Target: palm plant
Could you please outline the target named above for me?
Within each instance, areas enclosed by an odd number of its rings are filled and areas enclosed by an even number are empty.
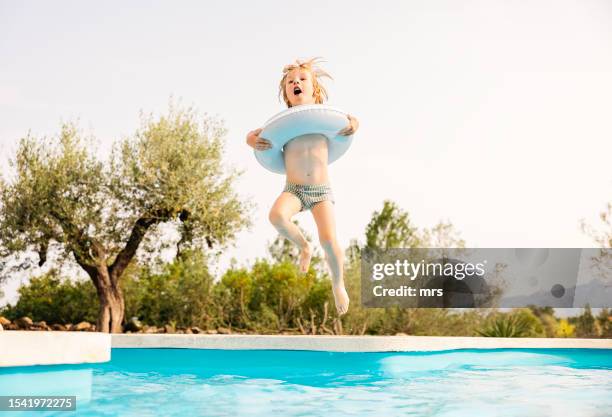
[[[529,333],[530,329],[530,325],[524,318],[512,315],[501,315],[496,317],[492,323],[477,331],[479,335],[487,337],[523,337]]]

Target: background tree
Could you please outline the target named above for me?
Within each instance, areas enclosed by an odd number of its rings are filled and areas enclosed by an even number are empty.
[[[390,248],[411,248],[420,246],[420,241],[417,235],[417,229],[411,225],[408,213],[404,211],[393,202],[389,200],[385,200],[381,211],[374,212],[370,221],[366,228],[366,248],[373,248],[381,249]]]
[[[599,217],[602,225],[598,228],[589,225],[584,219],[581,222],[581,227],[584,233],[590,236],[600,249],[599,255],[591,259],[593,269],[597,271],[599,276],[606,287],[612,287],[612,276],[610,272],[612,268],[612,202],[608,202],[605,211],[600,212]]]
[[[95,321],[97,314],[98,307],[96,291],[89,280],[72,281],[61,276],[59,270],[53,269],[40,276],[31,277],[27,285],[22,285],[18,290],[19,297],[15,306],[8,305],[3,309],[2,314],[13,320],[26,316],[31,318],[35,322],[44,321],[48,324],[72,324],[84,321]]]
[[[366,228],[366,242],[365,247],[374,249],[405,248],[465,248],[465,242],[450,222],[440,222],[430,229],[424,228],[420,230],[411,223],[409,214],[394,202],[389,200],[384,200],[382,209],[373,213],[371,219]],[[359,251],[356,241],[352,241],[346,254],[354,258]]]
[[[602,226],[600,230],[588,224],[585,220],[581,220],[581,227],[584,233],[588,235],[597,243],[599,247],[606,248],[612,248],[612,202],[608,202],[605,211],[600,212],[599,216]]]
[[[207,117],[199,118],[192,109],[180,109],[171,104],[168,113],[158,119],[143,115],[141,125],[134,135],[116,143],[107,162],[99,161],[88,147],[94,141],[90,137],[87,141],[73,124],[64,124],[57,139],[38,139],[29,135],[21,139],[15,159],[10,162],[15,172],[13,181],[0,183],[0,245],[4,259],[33,250],[38,253],[38,264],[44,265],[50,247],[54,247],[63,263],[73,259],[91,278],[99,298],[98,331],[121,332],[125,309],[124,298],[119,281],[146,236],[159,224],[168,222],[175,225],[181,237],[177,245],[177,254],[186,249],[201,249],[225,245],[235,237],[236,232],[248,224],[247,213],[248,205],[239,200],[231,187],[238,173],[225,170],[222,164],[223,138],[226,132],[221,122]],[[3,277],[10,276],[16,269],[29,267],[28,262],[13,266],[3,263]]]
[[[599,337],[601,333],[601,329],[600,324],[593,315],[589,304],[587,303],[584,308],[582,313],[569,321],[576,326],[575,331],[577,337],[589,338],[594,337]]]
[[[440,222],[430,229],[426,228],[420,229],[412,224],[408,213],[391,200],[384,200],[382,210],[373,212],[365,231],[366,244],[362,246],[358,240],[353,239],[346,250],[345,281],[352,305],[347,314],[341,318],[345,333],[362,334],[368,332],[372,334],[393,334],[398,331],[411,334],[427,334],[427,327],[435,334],[452,334],[451,329],[466,325],[470,330],[466,333],[471,334],[479,319],[466,314],[461,318],[456,314],[445,309],[425,309],[392,307],[377,309],[370,308],[366,309],[360,306],[361,290],[361,254],[364,249],[417,248],[465,248],[465,242],[450,222]],[[438,323],[435,332],[431,324]]]
[[[598,325],[601,330],[601,337],[606,338],[612,338],[612,312],[607,308],[603,308],[600,312],[597,318]]]

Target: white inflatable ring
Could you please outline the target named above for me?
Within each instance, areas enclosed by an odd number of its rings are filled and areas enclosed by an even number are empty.
[[[349,124],[346,113],[327,105],[318,104],[294,106],[274,116],[265,123],[259,136],[272,142],[272,148],[263,151],[255,150],[255,157],[262,166],[275,173],[284,174],[285,170],[283,151],[285,144],[296,137],[308,134],[321,134],[328,138],[328,163],[332,163],[343,155],[351,145],[353,136],[342,136],[337,133]]]

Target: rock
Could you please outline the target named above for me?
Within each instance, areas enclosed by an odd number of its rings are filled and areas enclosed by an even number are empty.
[[[11,324],[11,321],[3,316],[0,316],[0,325],[6,326],[7,325]]]
[[[403,332],[398,332],[394,335],[397,336],[407,336],[409,335]]]
[[[132,332],[138,332],[142,330],[143,329],[143,325],[139,320],[137,317],[132,317],[126,324],[124,327],[125,332],[126,331],[128,330]]]
[[[231,334],[231,330],[227,328],[223,327],[220,327],[216,329],[219,334]]]
[[[159,329],[155,326],[145,326],[143,330],[144,333],[151,334],[158,333],[159,331]]]
[[[189,328],[188,328],[183,332],[186,334],[193,334],[193,331]]]
[[[90,331],[94,331],[95,332],[97,328],[95,324],[92,324],[90,330]]]
[[[186,332],[182,329],[177,329],[176,332],[178,334],[183,334]]]
[[[190,328],[192,329],[190,329],[193,334],[198,334],[203,333],[202,329],[198,328],[200,327],[194,326],[192,327]]]
[[[4,325],[5,330],[19,330],[19,328],[14,322],[9,324],[5,326]]]
[[[174,333],[176,332],[175,327],[169,324],[165,324],[167,325],[164,325],[164,332],[167,333]]]
[[[33,323],[31,319],[29,317],[25,316],[15,320],[15,324],[21,329],[29,329],[29,328]]]
[[[2,324],[0,324],[0,331],[3,331],[4,330]]]
[[[91,324],[90,323],[86,321],[83,321],[73,326],[72,329],[74,331],[86,331],[90,329],[91,328]]]
[[[34,322],[31,327],[31,329],[36,330],[46,330],[44,331],[50,330],[49,326],[47,325],[45,321],[40,321],[38,322]]]
[[[216,330],[214,329],[213,329],[206,330],[206,333],[209,334],[216,334],[220,333]]]
[[[45,321],[42,321],[38,322],[33,322],[29,329],[31,330],[40,331],[45,331],[50,330]]]
[[[61,324],[54,324],[51,326],[52,330],[59,331],[66,331],[67,329],[65,325]]]

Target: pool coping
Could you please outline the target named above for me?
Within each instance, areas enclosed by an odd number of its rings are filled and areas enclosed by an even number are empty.
[[[0,367],[65,364],[94,363],[111,361],[111,334],[92,332],[42,331],[0,331]]]
[[[112,348],[175,348],[198,349],[255,350],[297,350],[351,352],[390,352],[435,351],[463,349],[488,349],[511,348],[547,349],[568,349],[577,348],[600,349],[612,349],[612,339],[543,338],[448,337],[442,336],[343,336],[321,335],[207,335],[173,334],[112,334]]]
[[[441,337],[435,336],[344,336],[322,335],[234,335],[156,334],[109,334],[96,332],[30,331],[1,331],[0,336],[0,367],[89,363],[108,362],[111,358],[111,348],[173,348],[196,349],[251,350],[294,350],[348,352],[403,352],[440,351],[462,349],[489,349],[512,348],[537,349],[612,349],[612,339],[538,338]]]

